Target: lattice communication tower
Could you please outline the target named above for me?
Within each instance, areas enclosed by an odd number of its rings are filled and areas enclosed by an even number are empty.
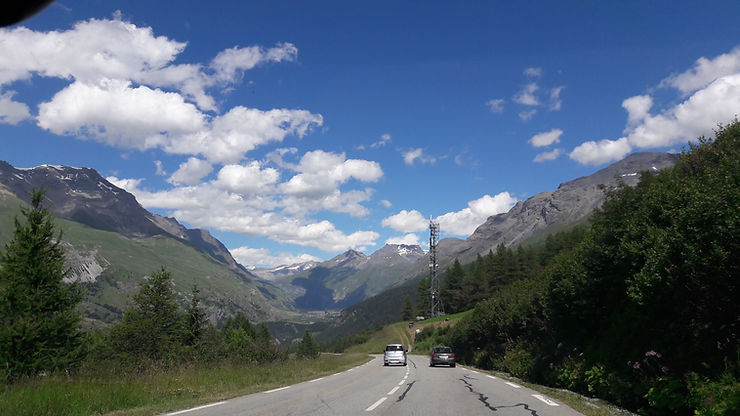
[[[442,301],[440,297],[439,281],[437,275],[438,268],[437,257],[437,245],[440,231],[439,224],[434,222],[430,216],[430,239],[429,258],[430,280],[430,317],[433,318],[439,316],[444,315],[444,311]]]

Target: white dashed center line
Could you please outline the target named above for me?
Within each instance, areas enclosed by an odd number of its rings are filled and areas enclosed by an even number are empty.
[[[287,386],[285,387],[278,388],[271,390],[263,392],[267,394],[283,390],[290,388],[290,386]]]
[[[368,412],[373,410],[376,408],[386,400],[386,397],[383,397],[377,401],[372,405],[366,409],[364,410],[367,411],[369,411]]]
[[[541,395],[537,394],[533,394],[532,396],[551,406],[559,406],[557,403]]]
[[[214,403],[188,409],[170,413],[167,414],[167,416],[173,416],[182,414],[207,408],[219,405],[226,403],[226,401],[222,401],[220,402]]]
[[[517,389],[522,387],[518,385],[510,382],[506,382],[506,384],[514,388],[516,388]]]

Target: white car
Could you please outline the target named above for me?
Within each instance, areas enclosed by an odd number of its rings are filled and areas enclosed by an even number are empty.
[[[384,367],[393,364],[399,364],[405,366],[407,365],[407,359],[406,350],[402,344],[389,344],[385,346],[384,357]]]

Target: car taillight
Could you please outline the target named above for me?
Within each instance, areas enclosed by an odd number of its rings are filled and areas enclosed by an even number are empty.
[[[454,352],[453,354],[452,352],[451,357],[454,358],[455,356]]]
[[[437,357],[437,354],[435,353],[432,354],[433,357]]]

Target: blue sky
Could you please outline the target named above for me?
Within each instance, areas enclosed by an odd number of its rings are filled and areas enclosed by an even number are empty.
[[[0,158],[20,168],[51,164],[91,167],[136,196],[145,209],[176,218],[188,226],[209,229],[246,266],[273,266],[312,259],[324,260],[351,248],[370,254],[388,242],[428,245],[429,216],[441,223],[442,237],[465,238],[489,216],[509,210],[516,202],[597,170],[636,151],[679,151],[691,140],[740,114],[740,1],[567,2],[529,1],[450,2],[446,1],[244,1],[58,1],[27,21],[0,30]]]

